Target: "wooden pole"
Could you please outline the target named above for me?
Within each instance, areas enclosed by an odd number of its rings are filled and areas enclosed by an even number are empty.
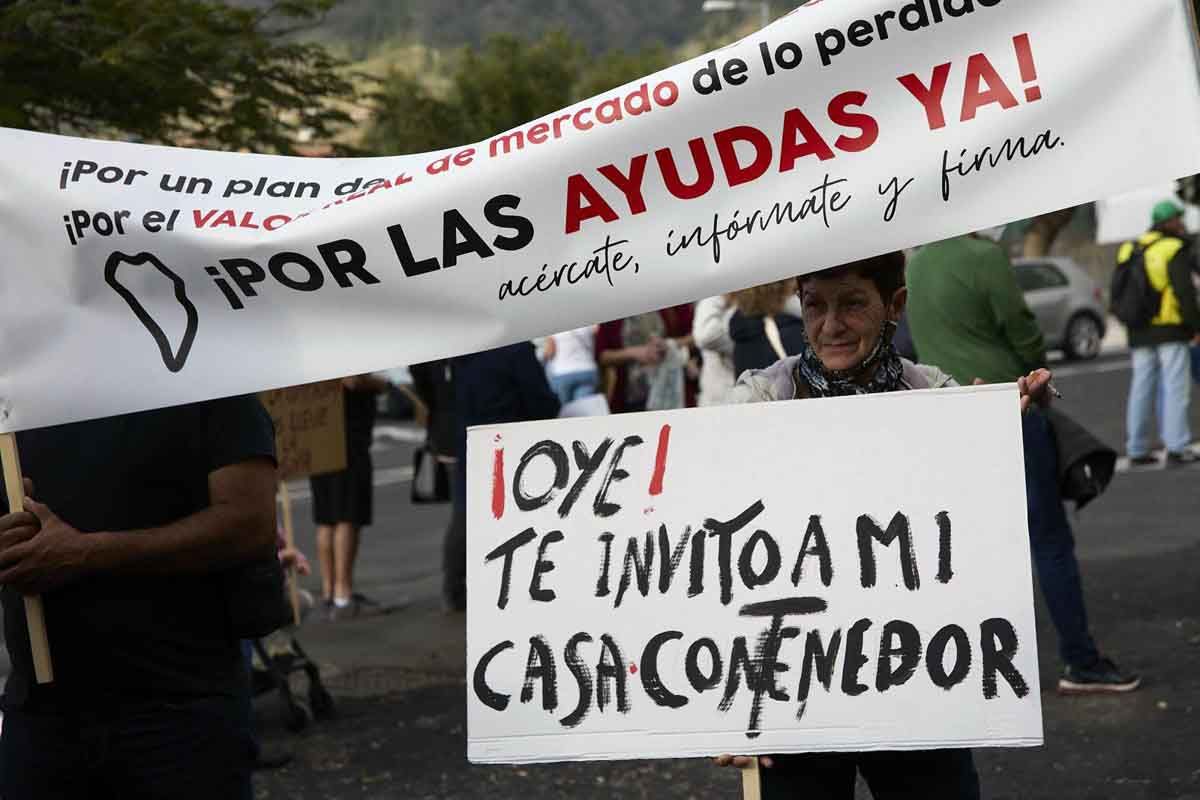
[[[42,600],[40,596],[24,596],[28,632],[37,684],[46,684],[53,682],[53,671],[44,616]],[[0,434],[0,457],[10,513],[16,513],[22,510],[25,494],[16,439],[13,433]]]
[[[286,480],[279,482],[278,494],[281,506],[286,547],[290,550],[295,550],[295,541],[291,502]],[[288,569],[288,587],[290,600],[293,612],[294,624],[298,627],[301,621],[296,569],[294,562]]]
[[[752,764],[742,770],[743,800],[761,800],[761,791],[760,770],[758,758],[754,757]]]
[[[1186,12],[1191,24],[1192,40],[1194,52],[1197,56],[1197,66],[1200,70],[1200,23],[1198,25],[1196,0],[1182,0],[1185,6]]]

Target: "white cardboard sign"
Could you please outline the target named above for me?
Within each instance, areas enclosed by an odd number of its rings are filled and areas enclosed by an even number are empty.
[[[1200,172],[1200,91],[1187,0],[840,0],[807,4],[751,37],[481,142],[437,153],[368,159],[305,159],[93,141],[0,129],[0,433],[317,381],[465,353],[694,300],[944,238]]]
[[[1011,385],[479,427],[468,432],[468,758],[475,763],[686,757],[717,754],[1039,745],[1042,734],[1018,399]]]

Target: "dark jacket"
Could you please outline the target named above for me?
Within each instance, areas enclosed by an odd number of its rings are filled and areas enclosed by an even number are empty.
[[[1105,491],[1113,476],[1117,458],[1117,452],[1098,439],[1087,429],[1058,409],[1050,408],[1045,411],[1053,432],[1058,456],[1058,475],[1060,492],[1064,500],[1074,500],[1078,511]]]
[[[467,429],[472,426],[536,420],[556,417],[560,409],[560,401],[551,389],[531,343],[524,342],[452,359],[452,367],[456,401],[457,450],[456,483],[453,495],[455,504],[465,508]]]
[[[760,316],[752,317],[737,310],[730,319],[730,336],[734,343],[734,363],[735,375],[740,375],[746,371],[765,369],[781,359],[766,336],[764,318]],[[786,313],[773,315],[787,356],[793,356],[801,353],[804,346],[804,329],[801,319]]]
[[[427,443],[435,455],[453,457],[457,449],[456,400],[453,382],[453,372],[450,360],[440,360],[409,366],[415,390],[428,410],[429,416],[427,424]]]

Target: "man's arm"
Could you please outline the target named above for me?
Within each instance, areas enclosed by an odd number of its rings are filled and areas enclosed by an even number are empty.
[[[195,574],[216,571],[257,559],[271,557],[275,550],[275,502],[276,470],[270,458],[256,458],[213,470],[209,475],[210,506],[198,512],[160,527],[132,531],[83,534],[59,518],[52,509],[31,499],[26,501],[26,511],[35,515],[41,525],[36,531],[28,525],[18,529],[30,534],[23,540],[8,539],[0,557],[0,583],[10,584],[25,594],[39,594],[88,575],[158,575]]]
[[[1035,316],[1028,306],[1018,285],[1010,262],[1000,247],[994,247],[990,256],[981,264],[980,280],[984,281],[991,310],[1008,344],[1020,359],[1027,373],[1044,366],[1046,362],[1045,342]]]

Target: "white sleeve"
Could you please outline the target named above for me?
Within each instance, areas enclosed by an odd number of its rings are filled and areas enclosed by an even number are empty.
[[[696,304],[692,331],[695,344],[699,349],[714,351],[723,355],[732,355],[734,345],[729,333],[729,321],[734,311],[733,307],[727,304],[724,297],[718,296],[701,300]]]

